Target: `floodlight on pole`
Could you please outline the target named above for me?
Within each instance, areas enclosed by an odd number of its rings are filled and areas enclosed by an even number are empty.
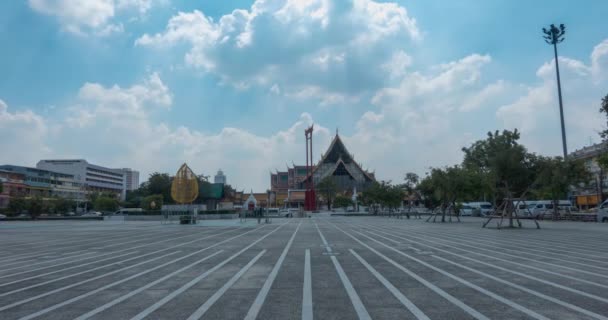
[[[557,27],[552,23],[549,28],[542,28],[544,35],[545,42],[548,44],[553,45],[554,49],[554,52],[556,71],[558,92],[559,104],[561,127],[564,161],[567,157],[567,148],[564,118],[562,98],[560,77],[558,59],[557,48],[557,44],[564,41],[565,25],[561,23],[559,27]]]

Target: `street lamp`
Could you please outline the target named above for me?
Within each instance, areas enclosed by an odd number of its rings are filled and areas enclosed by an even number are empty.
[[[544,38],[546,42],[554,47],[554,52],[556,69],[558,92],[560,113],[561,127],[562,137],[563,149],[564,161],[567,157],[567,150],[565,129],[562,99],[560,78],[558,61],[557,48],[557,44],[564,41],[565,28],[565,24],[560,24],[559,28],[552,23],[549,28],[550,29],[542,28],[544,34]]]

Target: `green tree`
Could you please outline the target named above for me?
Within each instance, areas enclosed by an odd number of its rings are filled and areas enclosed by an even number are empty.
[[[127,191],[127,195],[125,200],[124,203],[124,207],[129,208],[138,208],[142,207],[142,202],[144,198],[142,195],[139,195],[135,193],[136,189],[132,191]]]
[[[35,219],[43,212],[44,208],[44,204],[42,199],[38,197],[33,197],[35,198],[28,199],[27,202],[27,208],[28,212],[33,219]]]
[[[570,187],[579,183],[584,182],[589,180],[589,174],[582,161],[574,161],[576,160],[565,161],[560,157],[555,157],[551,158],[547,157],[545,158],[539,158],[539,173],[537,183],[534,191],[539,198],[548,198],[552,200],[554,204],[554,214],[556,218],[559,214],[558,209],[558,201],[567,197]]]
[[[352,199],[346,196],[341,195],[337,195],[339,196],[336,196],[333,203],[334,207],[342,208],[345,209],[350,206],[354,204],[353,203]]]
[[[163,196],[163,203],[172,203],[174,202],[171,196],[171,187],[172,179],[169,174],[165,173],[153,172],[155,173],[150,174],[148,181],[142,184],[141,188],[144,188],[143,194],[141,194],[142,198],[151,195],[159,194]]]
[[[14,197],[10,199],[8,206],[8,211],[15,215],[21,214],[24,210],[27,210],[27,203],[25,199],[21,197]]]
[[[385,184],[381,184],[382,191],[380,199],[382,206],[389,208],[391,211],[401,206],[405,194],[403,188],[399,185],[393,185],[389,182]]]
[[[406,213],[407,219],[410,219],[410,213],[412,206],[412,198],[420,198],[420,195],[417,189],[418,185],[420,182],[420,177],[416,173],[408,172],[405,176],[404,180],[405,182],[403,186],[405,190],[408,199],[407,202],[407,209]]]
[[[151,195],[144,198],[143,199],[141,203],[141,207],[146,210],[160,210],[163,204],[163,196],[159,194],[155,195]]]
[[[518,143],[520,135],[516,128],[513,132],[505,129],[502,133],[498,131],[489,132],[486,139],[477,141],[467,148],[462,149],[465,154],[463,162],[463,166],[484,177],[485,184],[492,187],[496,199],[505,199],[507,206],[513,198],[524,198],[536,181],[539,171],[539,166],[538,156],[528,152],[525,147]],[[513,228],[513,210],[508,210],[509,226]]]
[[[601,105],[599,111],[606,116],[607,120],[608,120],[608,93],[606,96],[602,98]],[[608,139],[608,128],[607,128],[600,132],[600,136],[605,140]]]
[[[368,187],[361,195],[361,200],[363,204],[369,207],[372,214],[377,214],[380,209],[385,208],[394,209],[400,206],[403,198],[404,192],[403,187],[396,185],[392,185],[390,181],[382,181],[380,182],[375,182]]]
[[[328,209],[329,211],[332,207],[332,203],[337,191],[337,186],[331,176],[328,176],[322,180],[317,184],[316,188],[321,194],[326,201]]]
[[[93,202],[93,207],[95,210],[102,211],[114,211],[118,209],[119,205],[117,199],[103,195],[95,198]]]
[[[377,214],[380,207],[380,199],[383,187],[382,187],[381,183],[377,182],[373,182],[370,186],[363,191],[360,198],[361,203],[369,208],[370,212],[375,215]]]
[[[76,205],[75,201],[67,199],[62,198],[58,198],[52,202],[54,202],[54,208],[56,213],[66,213],[74,210],[76,206]]]
[[[437,197],[435,191],[434,182],[431,175],[428,172],[425,177],[421,179],[417,187],[419,193],[424,202],[424,206],[429,209],[433,209],[437,207],[440,203],[440,201]]]
[[[440,207],[442,215],[441,222],[445,222],[447,210],[451,207],[458,216],[458,207],[457,203],[463,201],[471,192],[474,175],[468,170],[460,166],[456,165],[443,168],[432,168],[430,174],[425,177],[421,183],[421,190],[431,202],[433,207]]]

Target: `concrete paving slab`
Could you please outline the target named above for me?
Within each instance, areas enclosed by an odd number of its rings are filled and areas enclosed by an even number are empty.
[[[0,243],[4,244],[0,257],[0,319],[129,319],[169,296],[207,271],[213,271],[147,315],[145,319],[186,319],[205,304],[202,319],[244,319],[265,286],[269,282],[260,306],[255,307],[258,319],[355,319],[368,316],[372,319],[602,319],[608,320],[608,224],[541,221],[541,229],[484,229],[480,218],[464,218],[461,223],[427,223],[423,220],[380,217],[333,217],[326,214],[311,218],[273,219],[272,223],[258,225],[256,220],[206,220],[197,225],[161,224],[157,221],[18,221],[0,224]],[[305,257],[308,250],[310,259],[310,291],[305,288]],[[305,297],[310,296],[310,304],[304,309]]]

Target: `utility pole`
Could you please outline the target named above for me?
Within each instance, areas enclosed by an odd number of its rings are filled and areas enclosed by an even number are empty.
[[[558,91],[561,127],[563,150],[563,156],[565,161],[567,158],[567,148],[563,108],[562,98],[560,77],[558,59],[557,48],[557,44],[564,41],[565,28],[565,24],[560,24],[559,28],[552,23],[549,28],[550,29],[543,28],[544,38],[546,42],[554,47],[554,52],[556,71]]]

